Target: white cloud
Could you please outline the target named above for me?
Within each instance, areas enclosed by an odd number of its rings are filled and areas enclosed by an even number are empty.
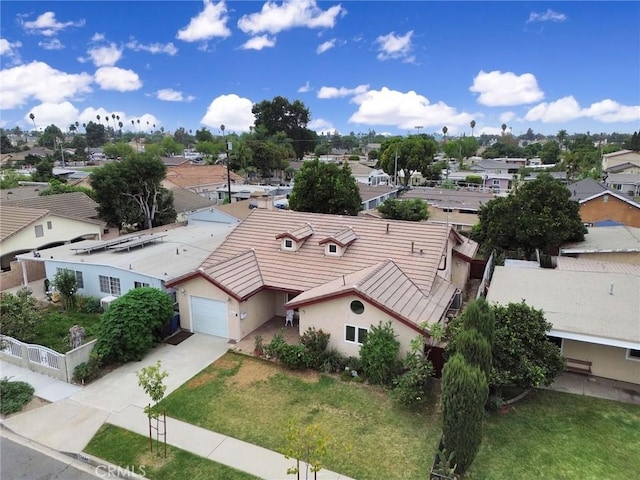
[[[100,121],[103,125],[107,123],[105,119],[108,117],[108,125],[113,127],[113,115],[120,116],[119,120],[115,120],[117,129],[117,122],[120,121],[123,123],[123,130],[145,131],[148,128],[146,122],[149,121],[149,125],[153,125],[155,123],[157,128],[160,124],[154,115],[146,114],[140,116],[128,114],[123,111],[109,111],[102,107],[97,108],[91,107],[87,107],[79,114],[77,119],[80,124],[92,122],[97,123],[97,115],[100,115],[101,119]],[[140,125],[136,122],[140,118]],[[130,124],[132,120],[134,120],[134,125]]]
[[[369,90],[369,85],[360,85],[356,87],[351,89],[343,87],[338,88],[334,87],[327,87],[325,86],[321,87],[317,94],[317,98],[324,99],[340,98],[350,96],[360,95],[365,93]]]
[[[95,80],[102,90],[114,90],[122,92],[137,90],[142,87],[142,83],[138,75],[131,70],[116,67],[106,66],[98,69],[95,73]]]
[[[326,41],[321,44],[317,47],[316,52],[317,54],[321,54],[324,53],[334,47],[335,47],[336,41],[335,39],[331,39],[333,40]]]
[[[131,38],[129,42],[125,46],[130,49],[134,51],[145,51],[154,54],[164,53],[173,56],[177,54],[178,50],[172,42],[165,44],[158,43],[142,44],[138,42],[135,38]]]
[[[535,75],[528,73],[517,75],[512,72],[506,72],[496,71],[488,72],[480,71],[474,79],[473,85],[468,89],[472,92],[480,94],[476,101],[481,104],[492,107],[499,106],[510,106],[533,103],[544,98],[544,92],[539,89]]]
[[[70,74],[54,69],[42,62],[34,61],[34,62],[7,69],[0,70],[0,84],[2,88],[0,92],[0,109],[10,109],[25,104],[28,100],[33,99],[46,103],[58,103],[75,98],[83,94],[91,92],[92,76],[86,73]]]
[[[276,42],[275,37],[270,37],[267,35],[259,35],[251,38],[243,44],[240,48],[244,50],[261,50],[264,48],[271,48],[275,46]]]
[[[10,42],[4,38],[0,38],[0,56],[3,56],[10,61],[8,62],[4,61],[12,65],[16,65],[21,63],[21,58],[17,49],[23,46],[20,41]]]
[[[35,122],[38,127],[44,127],[53,124],[59,127],[62,131],[66,131],[71,123],[77,122],[79,112],[75,106],[68,101],[58,103],[50,103],[46,102],[32,108],[24,115],[24,120],[33,126],[33,122],[29,116],[32,112],[35,117]]]
[[[544,102],[530,109],[525,116],[525,120],[532,121],[540,121],[544,123],[558,123],[565,122],[584,117],[591,118],[605,123],[622,122],[636,122],[640,121],[640,106],[626,106],[612,100],[608,99],[591,104],[588,108],[581,108],[576,99],[572,96],[567,96],[553,102]]]
[[[249,99],[240,97],[234,93],[227,95],[222,95],[214,99],[209,106],[205,115],[201,120],[202,124],[211,128],[218,129],[221,124],[225,124],[227,132],[244,132],[249,131],[249,127],[253,125],[255,121],[255,117],[252,112],[253,102]]]
[[[175,102],[189,102],[193,101],[196,97],[190,95],[185,97],[182,92],[171,89],[161,89],[156,92],[156,96],[159,100]]]
[[[538,22],[563,22],[567,20],[567,16],[565,14],[556,12],[548,8],[546,11],[541,13],[531,12],[527,23]]]
[[[61,43],[59,39],[55,38],[52,39],[38,42],[38,46],[46,50],[61,50],[65,48],[65,46]]]
[[[104,37],[106,36],[102,33],[95,32],[91,39],[93,42],[97,42],[104,41],[106,37]]]
[[[501,127],[493,127],[485,126],[476,131],[476,135],[493,135],[493,136],[497,135],[499,136],[503,134]]]
[[[515,113],[511,111],[506,111],[508,112],[503,112],[499,117],[500,122],[505,123],[510,121],[516,117]]]
[[[114,66],[121,57],[123,50],[114,43],[107,46],[95,47],[88,50],[88,55],[96,67]]]
[[[24,30],[31,34],[37,34],[45,36],[54,36],[59,32],[69,27],[82,27],[85,23],[84,19],[76,22],[71,21],[67,22],[60,22],[56,20],[54,12],[49,11],[42,14],[34,21],[27,21],[22,24]]]
[[[298,88],[297,92],[300,93],[306,93],[310,91],[311,91],[312,88],[309,81],[307,81],[304,85]]]
[[[320,119],[311,120],[308,124],[308,128],[315,131],[319,134],[330,135],[336,130],[334,126],[331,122],[324,119],[318,118]]]
[[[244,32],[253,35],[265,32],[274,34],[297,27],[308,28],[333,28],[338,17],[347,13],[340,5],[335,5],[324,11],[318,7],[315,0],[285,0],[280,4],[268,0],[262,7],[261,11],[241,17],[238,22],[238,28]]]
[[[379,51],[377,58],[382,61],[392,59],[402,59],[411,62],[415,59],[410,55],[413,48],[411,38],[413,34],[413,31],[408,31],[404,36],[395,35],[395,31],[385,35],[378,36],[375,42],[379,44]]]
[[[413,130],[417,124],[426,127],[435,127],[439,130],[446,124],[450,133],[455,133],[458,127],[466,128],[474,116],[468,113],[458,113],[455,108],[449,106],[442,102],[432,104],[426,97],[418,94],[414,91],[402,92],[383,87],[380,91],[372,90],[354,97],[353,101],[359,106],[357,111],[350,117],[349,122],[370,125],[393,125],[400,129]]]
[[[225,38],[231,36],[231,32],[226,25],[228,19],[226,3],[222,1],[215,3],[210,0],[204,0],[204,10],[190,20],[189,24],[176,34],[177,39],[187,42],[194,42],[208,40],[215,37],[220,37]]]

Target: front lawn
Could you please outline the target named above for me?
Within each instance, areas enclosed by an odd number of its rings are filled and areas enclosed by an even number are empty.
[[[100,314],[81,313],[76,311],[63,311],[59,308],[55,306],[50,306],[43,313],[43,319],[38,324],[34,332],[35,338],[28,343],[45,346],[54,350],[60,353],[65,353],[71,349],[69,329],[76,324],[84,327],[86,332],[85,343],[94,338],[92,331],[93,327],[97,324],[100,318]]]
[[[324,468],[361,480],[370,479],[394,479],[425,478],[437,444],[440,418],[435,395],[426,411],[419,413],[410,413],[400,409],[380,389],[362,384],[346,383],[334,378],[311,372],[293,373],[266,361],[228,352],[224,357],[207,368],[165,399],[163,403],[169,416],[276,451],[284,452],[286,445],[287,422],[292,418],[302,424],[316,423],[336,441],[322,462]]]
[[[114,464],[131,469],[135,468],[135,472],[151,480],[209,480],[214,479],[237,480],[253,480],[255,477],[177,448],[167,445],[167,458],[150,453],[148,437],[143,436],[109,424],[104,424],[85,448],[85,452]]]
[[[288,419],[295,419],[302,424],[317,423],[338,441],[323,460],[323,467],[359,479],[393,479],[426,478],[439,436],[441,419],[435,394],[425,411],[412,413],[398,408],[382,390],[367,385],[343,382],[337,379],[311,372],[297,373],[284,370],[275,364],[251,357],[228,353],[166,398],[163,403],[169,416],[282,453],[286,443],[286,427]],[[640,406],[542,390],[533,392],[505,415],[496,413],[487,415],[481,449],[466,479],[556,479],[631,478],[640,468]]]

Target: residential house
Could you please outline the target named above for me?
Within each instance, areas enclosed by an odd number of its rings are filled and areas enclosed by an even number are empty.
[[[378,185],[388,185],[390,182],[390,176],[381,169],[377,169],[359,162],[349,162],[352,174],[357,183],[362,184],[375,186]]]
[[[220,165],[199,165],[185,164],[173,167],[168,167],[163,185],[169,189],[180,187],[190,190],[210,200],[218,200],[217,188],[227,186],[227,170],[226,166]],[[243,178],[233,172],[230,172],[231,184],[235,184],[239,185],[243,183]]]
[[[543,310],[545,317],[552,325],[549,336],[560,345],[564,356],[570,359],[591,362],[592,375],[636,384],[640,384],[640,293],[640,272],[632,273],[612,267],[603,267],[601,262],[586,262],[572,266],[568,269],[520,268],[512,266],[499,266],[495,268],[487,297],[489,303],[505,304],[523,301],[529,306]]]
[[[624,173],[627,174],[640,174],[640,165],[630,162],[626,162],[621,164],[613,166],[607,169],[605,173],[610,174],[615,173],[620,174]]]
[[[399,188],[386,185],[365,185],[361,183],[357,184],[362,201],[362,206],[363,210],[367,210],[376,208],[385,201],[389,199],[397,198],[399,190]]]
[[[582,221],[586,224],[596,226],[625,225],[632,227],[640,227],[640,205],[621,191],[609,189],[605,185],[589,178],[587,178],[568,185],[571,195],[570,199],[578,202],[580,206],[580,214]]]
[[[449,189],[422,187],[418,187],[407,191],[402,194],[402,199],[408,199],[419,198],[426,201],[429,207],[429,222],[452,225],[458,230],[469,230],[478,222],[478,218],[477,214],[480,206],[495,198],[493,193],[463,189]]]
[[[521,168],[527,165],[527,160],[523,158],[501,158],[499,159],[483,159],[475,161],[469,168],[470,171],[477,172],[501,174],[518,174]]]
[[[300,334],[312,326],[331,334],[330,345],[349,355],[357,355],[359,346],[370,327],[382,321],[391,320],[403,352],[408,351],[410,339],[425,334],[420,322],[443,322],[451,308],[459,305],[460,294],[469,275],[469,263],[479,246],[445,226],[357,217],[328,215],[256,208],[243,220],[222,244],[195,271],[166,283],[178,291],[182,328],[240,341],[275,316],[284,316],[287,309],[298,309]]]
[[[446,175],[446,179],[457,185],[468,185],[467,181],[468,177],[480,177],[481,183],[471,188],[476,188],[480,191],[498,194],[505,194],[509,192],[513,185],[514,179],[517,179],[517,174],[506,173],[484,172],[480,170],[470,170],[466,171],[451,172]]]
[[[183,188],[174,188],[170,190],[173,195],[173,202],[174,208],[177,214],[176,222],[184,222],[192,214],[198,211],[208,209],[217,203],[215,200],[210,200],[190,190]]]
[[[213,249],[220,245],[236,225],[232,223],[211,223],[185,226],[175,225],[158,227],[151,230],[118,237],[108,240],[88,240],[41,250],[38,258],[30,254],[17,255],[25,270],[33,263],[43,264],[46,276],[50,281],[60,269],[67,269],[75,272],[78,285],[78,293],[85,296],[100,297],[109,301],[135,288],[148,286],[162,289],[174,295],[175,291],[164,287],[166,282],[194,269],[204,261]],[[30,278],[25,274],[25,284],[36,279]]]
[[[637,168],[638,173],[609,173],[603,182],[609,189],[623,193],[632,198],[640,197],[640,165]]]
[[[626,263],[640,265],[640,228],[636,227],[622,226],[610,226],[606,227],[590,227],[584,241],[565,244],[560,248],[559,255],[583,259],[596,260],[605,262]]]
[[[100,239],[106,224],[97,218],[97,204],[83,193],[70,193],[40,197],[34,197],[2,202],[0,209],[0,239],[2,275],[2,289],[18,286],[22,281],[22,271],[16,267],[16,256],[29,251],[31,255],[38,255],[38,251],[52,246],[64,244],[87,238]]]
[[[636,166],[640,166],[640,152],[628,150],[622,150],[602,155],[602,171],[608,171],[613,167],[629,163]]]

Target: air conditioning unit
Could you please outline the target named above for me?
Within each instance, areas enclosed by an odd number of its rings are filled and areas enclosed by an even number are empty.
[[[101,298],[100,303],[103,310],[103,311],[107,311],[108,308],[111,303],[118,298],[118,297],[111,295]]]

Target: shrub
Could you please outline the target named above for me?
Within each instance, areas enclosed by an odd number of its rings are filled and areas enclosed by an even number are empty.
[[[424,341],[423,337],[418,337],[411,342],[411,350],[407,354],[404,364],[406,372],[396,377],[393,381],[394,388],[391,393],[391,397],[399,404],[406,407],[413,408],[423,405],[427,402],[428,394],[430,386],[430,380],[433,376],[435,371],[432,362],[422,353],[424,348]]]
[[[362,370],[362,363],[361,358],[353,356],[349,356],[346,361],[345,368],[351,371],[361,372]]]
[[[344,370],[347,363],[347,359],[345,355],[336,348],[331,348],[324,351],[320,356],[318,366],[319,370],[325,373],[335,373],[340,372]]]
[[[3,415],[8,415],[19,411],[33,399],[34,389],[31,385],[25,382],[17,381],[11,381],[6,376],[0,380],[0,413]]]
[[[490,347],[493,343],[495,327],[495,316],[491,307],[486,300],[480,298],[470,303],[462,315],[465,329],[475,329],[486,338]]]
[[[75,296],[77,292],[77,281],[75,272],[68,269],[59,269],[55,275],[52,284],[60,293],[64,308],[67,310],[71,309],[75,303]]]
[[[0,316],[1,320],[0,327],[0,332],[5,335],[13,337],[26,342],[32,340],[37,326],[41,321],[41,316],[36,299],[32,296],[30,291],[25,288],[19,290],[16,294],[6,293],[0,293]]]
[[[489,381],[491,372],[491,348],[487,339],[474,328],[462,330],[455,339],[455,352],[462,354],[467,362],[471,365],[477,366],[485,375],[487,381]]]
[[[301,344],[305,347],[311,362],[312,367],[319,368],[322,354],[326,351],[331,334],[325,333],[321,330],[317,330],[313,327],[309,327],[303,334],[300,339]]]
[[[76,296],[76,307],[80,312],[89,314],[102,313],[103,311],[99,298],[95,297],[87,296]]]
[[[284,333],[284,329],[280,329],[274,336],[269,344],[265,347],[264,352],[267,357],[275,358],[279,358],[282,354],[283,349],[287,346]]]
[[[72,379],[75,383],[79,383],[84,385],[96,379],[99,376],[100,366],[101,368],[100,361],[96,356],[91,356],[88,362],[84,362],[76,366],[74,370]]]
[[[302,345],[289,345],[285,344],[280,351],[279,359],[286,367],[293,370],[297,370],[307,368],[310,366],[311,359],[308,354],[306,348]]]
[[[383,325],[381,322],[378,326],[372,327],[368,333],[360,349],[360,357],[364,373],[368,381],[374,384],[381,385],[389,385],[392,381],[399,369],[398,355],[400,345],[393,330],[391,322],[390,321]]]

